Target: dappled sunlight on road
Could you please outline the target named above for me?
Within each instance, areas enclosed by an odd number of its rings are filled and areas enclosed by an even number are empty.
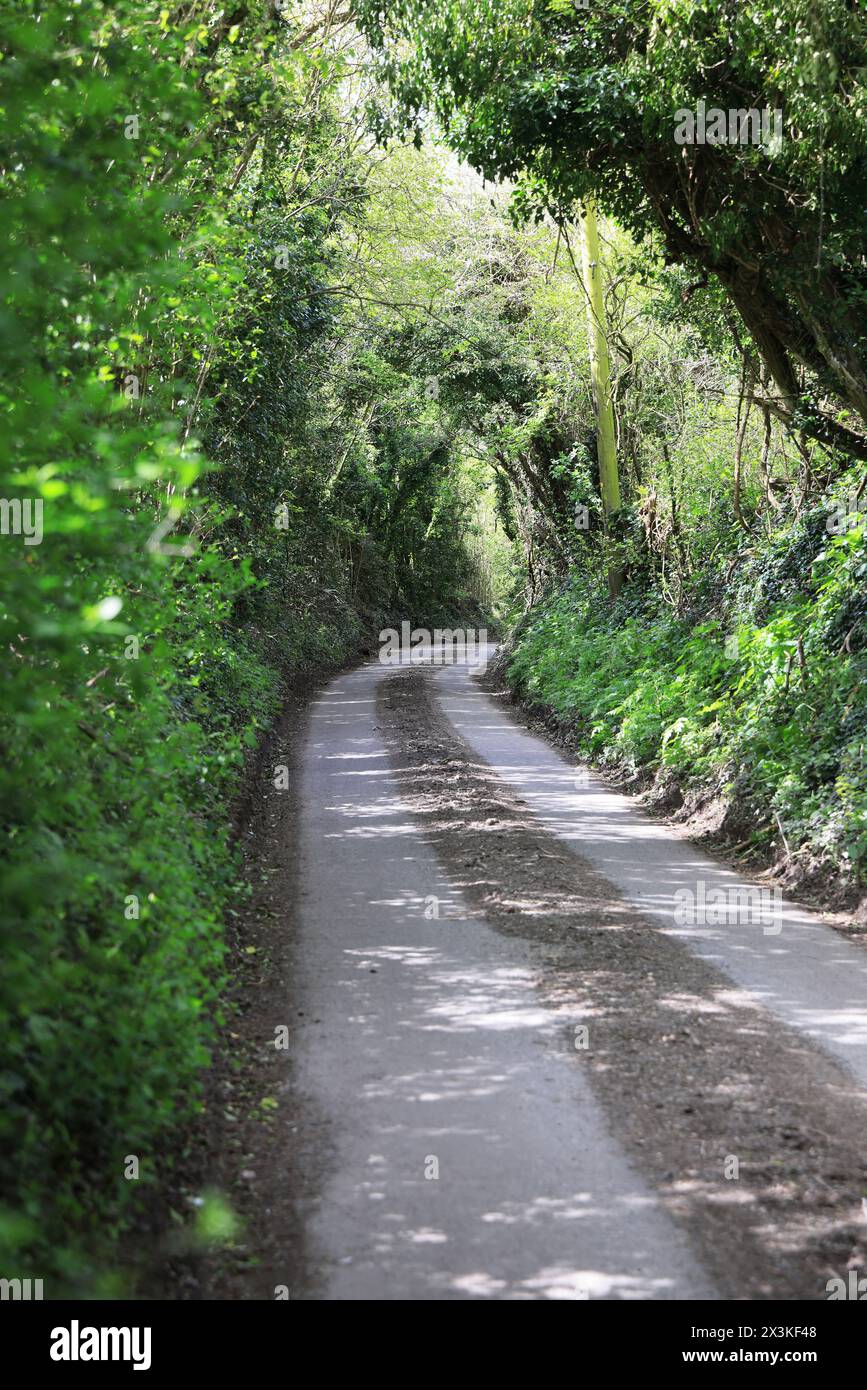
[[[349,675],[314,705],[305,771],[302,900],[305,952],[299,963],[299,987],[305,1002],[299,1080],[328,1113],[334,1164],[312,1221],[311,1240],[328,1275],[329,1297],[558,1299],[581,1298],[711,1297],[714,1293],[654,1194],[614,1142],[565,1037],[568,1026],[587,1015],[582,1004],[545,996],[532,955],[520,941],[505,941],[468,910],[458,888],[437,860],[406,799],[411,768],[392,770],[385,756],[372,696],[384,672],[373,663]],[[517,893],[514,909],[533,914],[533,901]],[[484,829],[500,833],[496,818]]]
[[[801,1102],[788,1094],[782,1118],[772,1082],[781,1074],[798,1097],[808,1036],[867,1065],[866,960],[807,914],[783,904],[780,916],[741,924],[742,901],[725,901],[713,925],[676,918],[676,893],[742,885],[743,881],[502,717],[457,665],[404,679],[371,663],[346,676],[314,705],[303,776],[302,875],[298,1084],[314,1099],[328,1159],[308,1220],[311,1254],[333,1299],[714,1299],[727,1267],[712,1257],[725,1235],[728,1261],[744,1243],[766,1263],[752,1285],[761,1297],[774,1293],[774,1252],[804,1256],[813,1241],[845,1228],[852,1215],[801,1206],[804,1175],[839,1172],[833,1141],[800,1134]],[[417,706],[419,681],[436,692],[473,749],[456,757],[435,703]],[[846,1107],[859,1090],[853,1074],[837,1069],[825,1079],[826,1094]],[[683,1233],[708,1226],[716,1235],[698,1259]],[[730,1145],[743,1160],[744,1182],[729,1182]],[[398,737],[400,708],[417,710]]]
[[[501,715],[493,701],[474,683],[468,670],[449,666],[433,677],[445,713],[466,740],[546,828],[576,850],[660,928],[727,972],[755,1001],[821,1043],[849,1065],[862,1085],[867,1086],[867,953],[839,936],[812,914],[782,900],[768,920],[745,919],[741,902],[749,881],[695,849],[674,827],[652,820],[631,802],[580,767],[570,766],[554,749]],[[678,895],[695,895],[698,890],[729,895],[715,910],[716,921],[678,921]]]

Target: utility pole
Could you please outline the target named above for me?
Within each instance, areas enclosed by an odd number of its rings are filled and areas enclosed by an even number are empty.
[[[600,477],[600,487],[606,536],[611,515],[619,510],[621,505],[610,378],[610,363],[604,309],[598,233],[595,203],[591,197],[584,202],[581,223],[582,258],[588,329],[588,342],[597,430],[597,449]],[[623,577],[621,569],[609,559],[608,576],[609,595],[613,599],[620,592]]]

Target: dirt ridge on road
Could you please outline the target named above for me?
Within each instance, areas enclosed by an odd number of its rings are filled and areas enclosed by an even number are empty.
[[[581,1006],[589,1034],[585,1050],[565,1026],[563,1044],[586,1069],[617,1137],[672,1216],[684,1225],[701,1260],[726,1296],[743,1299],[824,1299],[828,1280],[867,1263],[861,1200],[867,1190],[867,1100],[843,1069],[810,1042],[743,995],[727,976],[646,921],[588,862],[535,822],[530,812],[461,738],[437,703],[431,671],[411,669],[397,672],[379,684],[379,712],[402,795],[467,903],[497,930],[531,939],[539,947],[548,1006]],[[726,1178],[737,1160],[738,1177]]]

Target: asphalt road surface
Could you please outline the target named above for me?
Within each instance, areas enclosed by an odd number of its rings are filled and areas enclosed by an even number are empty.
[[[301,768],[300,925],[297,987],[303,1010],[296,1062],[300,1091],[311,1098],[327,1129],[329,1156],[308,1220],[307,1243],[320,1294],[327,1299],[712,1299],[721,1296],[687,1239],[612,1132],[584,1072],[564,1045],[563,1015],[538,990],[538,959],[524,940],[496,932],[469,912],[402,797],[377,714],[377,689],[394,671],[374,661],[337,678],[313,702]],[[459,733],[555,835],[576,844],[602,874],[656,923],[724,970],[735,988],[800,1031],[867,1086],[867,955],[809,914],[783,904],[763,926],[682,924],[674,919],[675,890],[733,885],[738,878],[517,725],[476,685],[466,667],[446,666],[432,675],[440,705]]]

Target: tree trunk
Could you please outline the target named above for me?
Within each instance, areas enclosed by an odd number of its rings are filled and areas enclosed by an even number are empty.
[[[603,297],[601,266],[595,204],[591,198],[584,203],[584,214],[581,221],[583,270],[588,326],[588,343],[597,427],[597,448],[600,477],[600,487],[606,536],[609,532],[609,519],[621,506],[610,377],[610,364]],[[608,568],[609,597],[615,598],[622,587],[623,574],[621,568],[609,555]]]

